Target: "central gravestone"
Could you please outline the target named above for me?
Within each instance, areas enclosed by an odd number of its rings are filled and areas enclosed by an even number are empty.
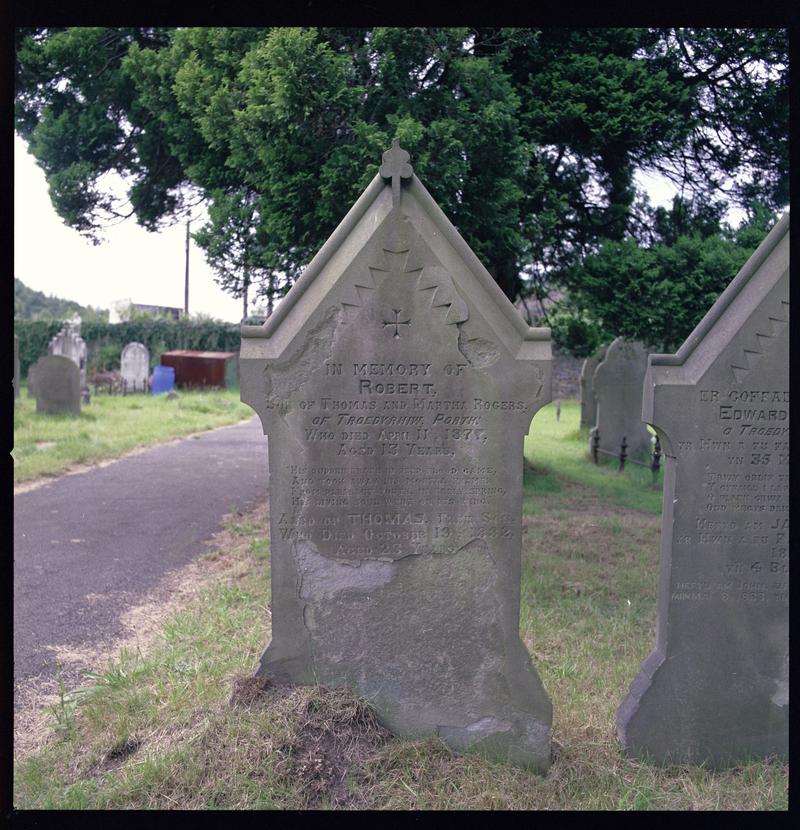
[[[550,763],[551,705],[518,632],[520,580],[523,441],[534,413],[550,400],[550,330],[527,327],[412,171],[407,154],[395,142],[376,177],[264,326],[242,326],[241,397],[257,411],[269,436],[272,568],[272,637],[258,672],[278,682],[348,685],[372,702],[383,723],[406,738],[439,735],[448,745],[545,771]]]

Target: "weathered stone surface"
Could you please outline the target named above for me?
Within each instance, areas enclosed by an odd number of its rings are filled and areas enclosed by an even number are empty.
[[[782,218],[675,355],[651,355],[642,416],[658,430],[666,454],[661,562],[656,643],[618,712],[618,735],[626,754],[663,761],[704,763],[715,768],[767,755],[788,755],[789,390],[789,215]]]
[[[19,351],[19,339],[17,335],[14,335],[14,377],[13,381],[14,395],[15,399],[19,398],[20,376]]]
[[[650,433],[641,419],[643,382],[647,366],[648,353],[642,344],[617,338],[610,345],[594,373],[593,387],[596,404],[596,422],[590,434],[590,448],[595,430],[599,430],[600,438],[599,449],[618,455],[623,437],[627,440],[627,455],[637,459],[652,452]]]
[[[594,374],[598,366],[605,357],[606,348],[604,345],[582,363],[580,378],[581,408],[580,413],[580,426],[596,427],[596,419],[597,407],[594,392]]]
[[[550,400],[550,330],[528,328],[455,230],[395,148],[384,156],[384,166],[264,326],[244,326],[240,359],[242,399],[256,409],[269,436],[272,574],[272,638],[258,670],[280,682],[350,685],[374,704],[383,722],[398,734],[412,737],[437,734],[456,750],[472,749],[542,771],[549,767],[551,706],[518,633],[523,442],[533,414]]]
[[[120,361],[121,365],[120,373],[128,391],[147,391],[147,387],[150,365],[150,352],[144,344],[137,342],[130,342],[122,349]]]
[[[81,404],[80,372],[78,366],[65,355],[48,355],[39,359],[35,365],[35,380],[36,410],[37,414],[80,414]]]

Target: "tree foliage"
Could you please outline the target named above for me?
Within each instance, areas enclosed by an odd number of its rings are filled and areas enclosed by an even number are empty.
[[[151,230],[202,200],[208,205],[208,222],[196,235],[223,286],[237,297],[250,290],[273,299],[286,291],[376,172],[382,153],[396,137],[411,154],[415,170],[507,295],[544,299],[554,286],[570,281],[586,257],[617,254],[632,265],[636,245],[652,246],[652,216],[635,177],[638,170],[653,170],[669,176],[692,204],[714,211],[731,205],[750,206],[757,197],[773,211],[786,203],[788,194],[788,34],[782,29],[751,29],[187,28],[75,28],[17,30],[16,127],[45,171],[56,211],[73,227],[94,238],[110,219],[130,214]],[[125,200],[104,190],[104,175],[115,170],[127,182]]]
[[[774,223],[771,213],[765,206],[757,203],[746,222],[736,230],[716,224],[705,206],[696,209],[676,198],[671,211],[658,210],[653,223],[655,230],[651,244],[644,247],[631,238],[605,241],[596,253],[588,255],[565,281],[570,289],[570,301],[582,309],[585,318],[604,334],[599,338],[608,342],[618,336],[640,341],[657,351],[670,352],[676,351],[752,253]],[[560,318],[572,319],[556,308],[554,334],[557,343],[562,330],[567,338],[565,348],[578,356],[588,356],[598,340],[589,324],[586,336],[565,326]]]

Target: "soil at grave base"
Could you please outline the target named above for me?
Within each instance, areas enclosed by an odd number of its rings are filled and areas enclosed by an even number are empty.
[[[130,652],[145,655],[159,642],[163,625],[166,619],[189,606],[201,592],[216,581],[235,582],[254,565],[246,553],[251,541],[223,528],[207,541],[208,551],[184,567],[166,576],[157,587],[121,612],[121,619],[128,634],[121,639],[73,648],[62,645],[44,645],[53,655],[53,661],[59,661],[63,667],[59,676],[47,676],[30,679],[15,685],[14,738],[14,758],[20,761],[39,750],[53,734],[50,724],[54,721],[50,708],[59,701],[59,679],[68,691],[83,685],[84,673],[88,671],[98,672],[124,648]],[[221,526],[234,521],[268,528],[269,502],[265,501],[246,513],[228,514],[221,519]],[[119,603],[125,605],[127,597],[120,594]],[[90,603],[94,598],[87,595],[86,600]]]
[[[389,731],[379,724],[375,712],[369,704],[347,688],[306,687],[274,684],[267,678],[240,676],[235,679],[230,704],[235,707],[247,708],[269,706],[278,717],[287,718],[290,724],[285,740],[272,748],[273,771],[295,789],[302,791],[307,809],[326,804],[338,808],[358,809],[367,807],[365,764],[374,758],[387,743],[393,739]]]

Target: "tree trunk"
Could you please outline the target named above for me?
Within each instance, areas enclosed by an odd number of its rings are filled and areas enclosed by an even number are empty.
[[[512,260],[492,265],[487,269],[490,273],[507,298],[514,303],[519,296],[522,284],[519,274],[519,270],[516,261]]]

